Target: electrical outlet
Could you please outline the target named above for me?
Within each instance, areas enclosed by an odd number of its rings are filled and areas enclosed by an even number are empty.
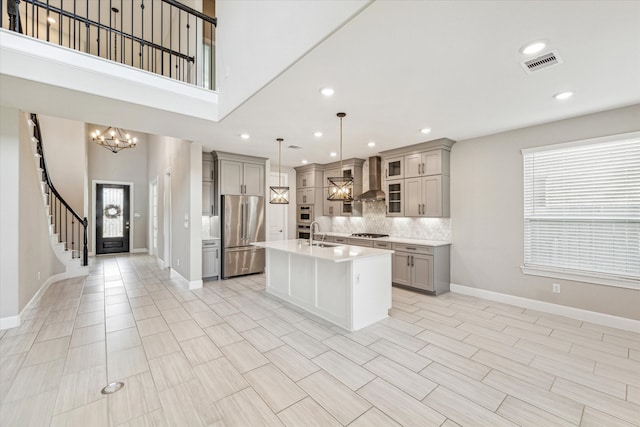
[[[37,279],[39,282],[41,278],[41,274],[38,270],[37,275]]]
[[[552,292],[555,293],[559,293],[561,292],[561,288],[560,284],[554,283],[552,285]]]

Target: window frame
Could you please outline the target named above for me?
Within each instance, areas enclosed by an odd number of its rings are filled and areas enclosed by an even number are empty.
[[[619,142],[631,140],[640,140],[640,131],[568,142],[521,149],[522,158],[523,194],[523,217],[523,262],[520,268],[524,274],[567,280],[633,289],[640,289],[640,276],[623,276],[601,272],[557,267],[548,265],[526,264],[527,247],[530,241],[527,235],[527,222],[530,218],[527,213],[527,193],[528,177],[525,170],[526,156],[533,153],[554,151],[612,142]]]

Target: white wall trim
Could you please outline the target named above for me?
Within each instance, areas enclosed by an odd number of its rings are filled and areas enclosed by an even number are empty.
[[[130,253],[147,253],[148,251],[148,249],[146,248],[138,248],[130,250]]]
[[[15,316],[10,316],[2,318],[0,318],[0,330],[3,330],[13,328],[20,326],[21,322],[20,314]]]
[[[17,327],[21,325],[21,318],[27,311],[31,309],[32,305],[36,303],[46,291],[50,285],[58,281],[70,278],[77,277],[88,274],[88,269],[72,269],[74,270],[59,273],[49,277],[42,285],[18,315],[0,318],[0,330],[2,330]]]
[[[199,280],[190,281],[183,276],[175,270],[172,268],[170,268],[170,278],[173,279],[177,280],[188,287],[190,291],[191,290],[201,288],[203,287],[203,282],[201,279]]]
[[[526,298],[475,288],[457,284],[451,283],[449,288],[453,292],[508,304],[539,311],[567,317],[579,320],[638,333],[640,333],[640,321],[582,309]]]
[[[164,265],[164,261],[160,258],[156,256],[155,258],[156,262],[156,263],[161,270],[163,270],[165,268]]]

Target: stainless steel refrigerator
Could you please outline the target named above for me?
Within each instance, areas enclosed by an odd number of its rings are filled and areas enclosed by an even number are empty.
[[[265,263],[265,249],[250,246],[251,243],[265,241],[265,225],[264,198],[256,196],[221,195],[221,221],[222,263],[222,279],[247,274],[264,272]]]

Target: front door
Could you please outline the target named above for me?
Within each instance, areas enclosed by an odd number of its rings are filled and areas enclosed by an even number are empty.
[[[129,185],[111,184],[97,184],[96,189],[96,254],[105,254],[129,252],[129,231],[130,227],[129,194],[130,190]]]

